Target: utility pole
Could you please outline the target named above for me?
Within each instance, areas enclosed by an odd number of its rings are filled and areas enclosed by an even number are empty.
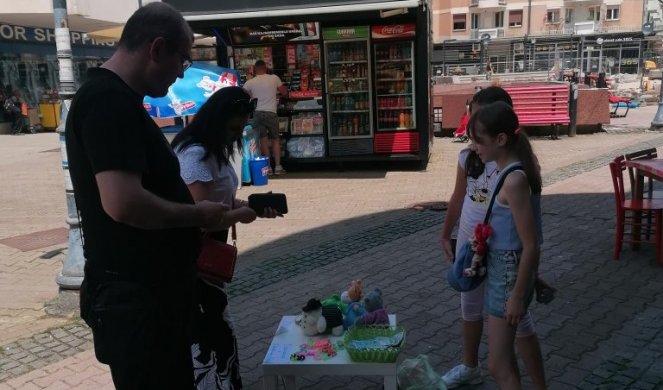
[[[65,124],[71,101],[76,91],[74,79],[70,33],[67,14],[67,0],[53,0],[53,11],[55,27],[56,47],[59,66],[59,94],[61,101],[61,116],[60,123],[57,129],[59,135],[64,176],[67,207],[67,217],[66,221],[69,226],[68,249],[62,270],[57,276],[56,281],[61,289],[79,289],[83,279],[83,272],[85,261],[81,239],[81,233],[77,209],[74,197],[73,186],[68,167],[68,161],[66,149]]]

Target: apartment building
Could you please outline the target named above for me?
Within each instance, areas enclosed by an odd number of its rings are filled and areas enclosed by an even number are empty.
[[[489,67],[495,72],[544,71],[553,68],[575,68],[591,72],[604,71],[608,73],[638,73],[641,68],[641,57],[649,45],[642,35],[642,23],[650,18],[660,17],[660,4],[657,12],[651,0],[480,0],[434,0],[434,30],[436,46],[434,62],[439,74],[464,73],[480,73]],[[483,36],[484,46],[480,43]]]

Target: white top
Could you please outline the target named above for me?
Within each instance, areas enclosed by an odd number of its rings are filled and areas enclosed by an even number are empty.
[[[203,182],[207,183],[212,182],[213,186],[212,195],[210,200],[225,203],[228,207],[232,207],[236,194],[236,190],[238,185],[238,178],[231,164],[219,166],[215,157],[211,154],[206,160],[201,161],[205,154],[205,149],[199,144],[194,144],[182,149],[178,147],[176,153],[180,163],[180,173],[182,178],[187,185],[197,182]]]
[[[497,181],[499,174],[496,162],[492,161],[485,164],[485,169],[477,179],[467,176],[467,183],[466,194],[464,200],[458,230],[457,243],[458,241],[457,250],[460,250],[463,244],[472,237],[474,228],[478,224],[483,222],[493,192]],[[458,162],[462,170],[465,171],[465,163],[470,151],[470,148],[464,148],[459,154]]]
[[[278,89],[283,83],[277,75],[263,74],[255,77],[247,81],[244,85],[244,89],[250,94],[252,98],[258,98],[256,111],[263,111],[277,113],[277,107],[278,103],[277,98]]]

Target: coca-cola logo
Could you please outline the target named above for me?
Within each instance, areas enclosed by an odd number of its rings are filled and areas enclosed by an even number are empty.
[[[391,26],[384,26],[382,29],[382,34],[388,35],[392,35],[403,34],[405,31],[405,26],[403,25],[395,25]]]

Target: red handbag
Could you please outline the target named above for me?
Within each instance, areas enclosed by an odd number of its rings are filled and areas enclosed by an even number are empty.
[[[198,275],[205,280],[216,283],[223,282],[227,283],[231,282],[233,277],[237,258],[237,249],[236,244],[237,238],[235,225],[233,225],[231,231],[232,245],[216,240],[207,236],[203,237],[201,252],[198,258],[197,263]]]

